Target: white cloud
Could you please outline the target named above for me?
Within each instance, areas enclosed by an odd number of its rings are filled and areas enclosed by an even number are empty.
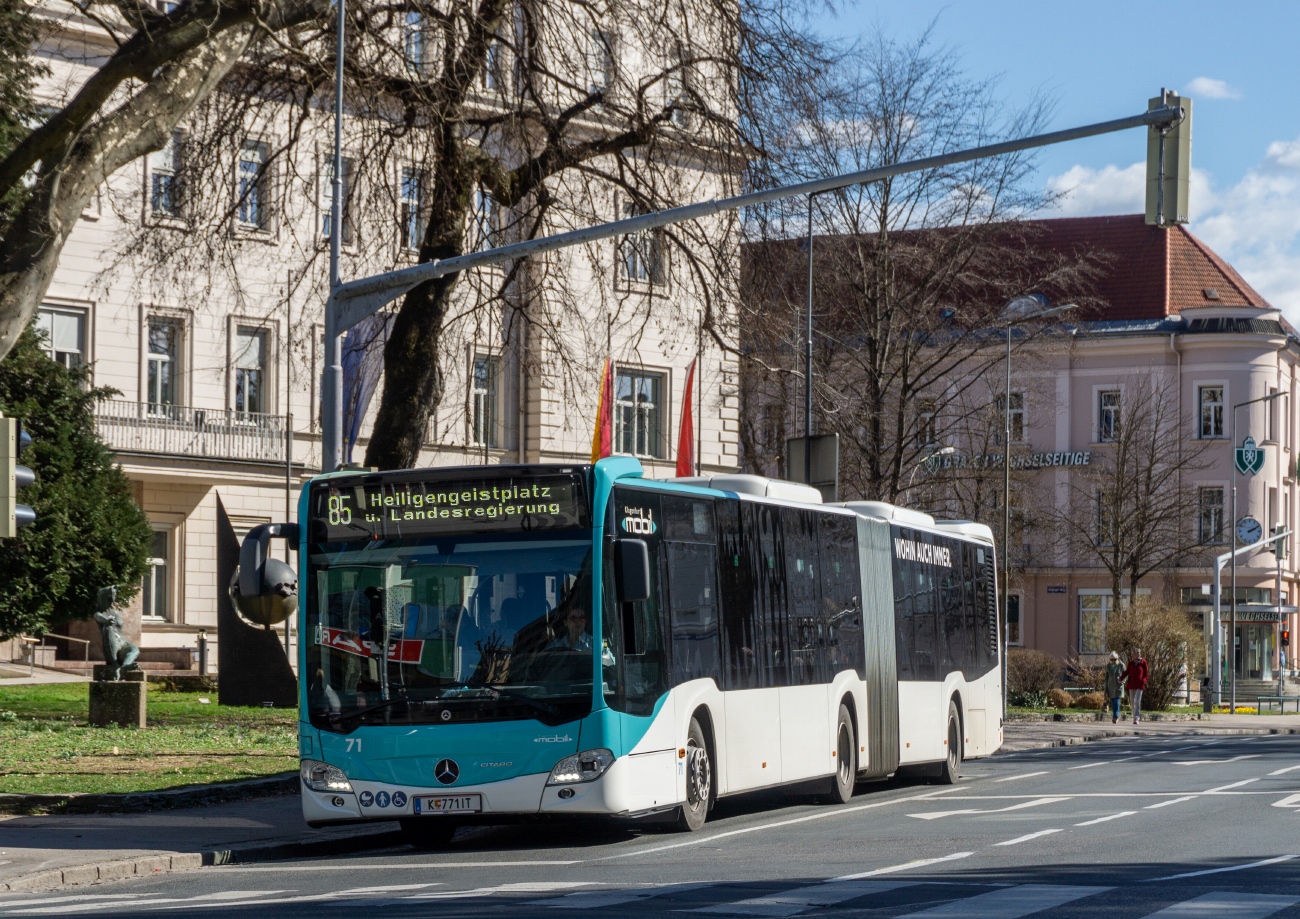
[[[1269,143],[1258,163],[1230,188],[1216,191],[1208,174],[1193,168],[1190,206],[1193,219],[1190,229],[1233,266],[1258,292],[1300,326],[1300,137]],[[1099,169],[1078,165],[1046,181],[1047,190],[1064,194],[1059,208],[1046,216],[1075,216],[1143,213],[1145,165],[1136,163],[1126,167],[1108,165]]]
[[[1241,98],[1241,93],[1228,85],[1225,81],[1208,77],[1198,76],[1189,82],[1184,89],[1185,94],[1193,98],[1221,99],[1228,100]]]

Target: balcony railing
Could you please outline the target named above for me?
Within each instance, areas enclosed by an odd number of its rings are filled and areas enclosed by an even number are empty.
[[[286,416],[213,409],[109,400],[98,404],[96,410],[96,427],[101,438],[116,452],[165,454],[185,457],[232,459],[259,461],[284,461],[286,448]]]

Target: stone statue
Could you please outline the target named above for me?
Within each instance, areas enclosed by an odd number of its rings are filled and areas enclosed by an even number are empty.
[[[123,620],[114,607],[116,596],[116,587],[108,587],[99,589],[97,597],[97,610],[94,617],[100,628],[102,647],[106,664],[106,671],[110,680],[119,681],[123,670],[139,670],[136,662],[140,649],[124,637],[122,632]]]

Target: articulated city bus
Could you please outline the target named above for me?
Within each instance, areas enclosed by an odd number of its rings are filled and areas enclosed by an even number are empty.
[[[240,564],[261,565],[269,532],[299,539],[302,806],[309,825],[398,818],[412,841],[440,845],[462,824],[552,815],[663,816],[698,831],[718,797],[774,786],[796,786],[836,802],[848,801],[858,780],[885,778],[906,767],[951,784],[963,759],[988,755],[1001,745],[1000,652],[992,533],[981,524],[946,522],[882,503],[822,504],[816,489],[743,474],[653,482],[634,459],[617,457],[589,465],[468,467],[324,474],[304,488],[299,527],[265,527],[249,535]]]

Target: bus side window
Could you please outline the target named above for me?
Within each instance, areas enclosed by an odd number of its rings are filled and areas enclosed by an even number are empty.
[[[827,670],[823,678],[829,680],[837,673],[847,669],[855,670],[861,679],[865,674],[865,653],[855,519],[847,516],[819,514],[818,536],[822,611],[825,618]]]
[[[758,571],[756,577],[756,614],[761,618],[766,642],[756,649],[760,666],[760,687],[778,687],[791,685],[789,656],[788,603],[785,538],[780,519],[780,508],[768,505],[756,505],[757,529]]]
[[[605,586],[609,599],[605,607],[612,613],[605,619],[610,647],[621,651],[617,656],[621,670],[618,691],[612,694],[611,705],[617,710],[636,715],[650,715],[658,699],[668,690],[668,665],[662,615],[664,600],[663,541],[658,531],[637,535],[647,542],[650,558],[650,597],[645,601],[617,604],[613,602],[612,540],[608,541]],[[611,532],[622,533],[623,508],[630,506],[637,508],[636,520],[661,520],[659,496],[642,491],[616,488],[611,499]]]
[[[755,575],[757,540],[750,537],[756,533],[757,520],[754,505],[732,499],[724,499],[716,502],[719,536],[718,566],[725,662],[725,690],[755,689],[761,686],[757,656],[764,641],[758,609]]]
[[[895,606],[896,652],[898,680],[915,680],[912,667],[913,647],[912,601],[915,586],[912,574],[913,562],[898,558],[896,550],[892,558]],[[897,538],[899,530],[892,527],[893,538]]]
[[[666,541],[672,641],[672,685],[703,678],[712,678],[721,685],[722,681],[719,671],[719,637],[717,612],[716,549],[712,545]]]
[[[825,652],[824,619],[819,608],[819,595],[815,512],[784,508],[779,511],[784,538],[788,620],[790,684],[807,685],[825,681]]]

